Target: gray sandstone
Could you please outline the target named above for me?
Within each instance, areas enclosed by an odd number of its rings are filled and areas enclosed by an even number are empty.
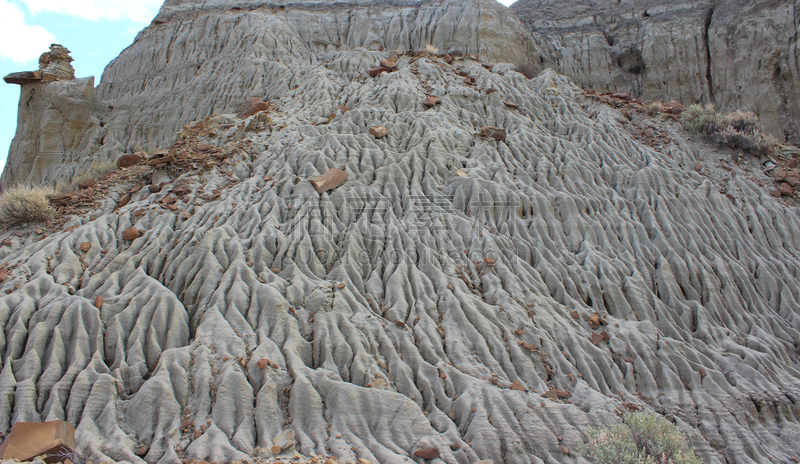
[[[660,151],[637,142],[621,124],[622,114],[590,100],[571,79],[548,69],[531,79],[514,70],[538,63],[536,38],[501,5],[481,0],[350,4],[168,1],[154,21],[107,69],[95,96],[89,79],[30,84],[52,96],[19,127],[57,127],[60,120],[46,111],[86,90],[77,116],[86,137],[61,146],[62,162],[36,174],[39,180],[64,182],[93,163],[116,160],[136,145],[154,150],[218,151],[218,163],[209,169],[142,166],[122,168],[95,206],[43,237],[29,230],[0,231],[0,260],[11,272],[0,284],[0,432],[7,432],[14,421],[66,420],[76,425],[77,450],[93,461],[175,464],[185,459],[225,462],[271,458],[271,446],[353,462],[410,463],[416,450],[439,450],[438,462],[469,464],[484,460],[510,464],[587,462],[574,454],[590,427],[618,424],[621,412],[634,407],[661,413],[676,423],[707,463],[787,463],[800,454],[800,364],[800,221],[797,208],[782,204],[745,176],[729,176],[727,197],[712,180],[695,172],[699,154],[677,131]],[[345,170],[347,182],[322,194],[307,180],[335,168]],[[250,96],[268,100],[273,110],[241,120],[232,112]],[[478,54],[479,60],[402,53],[427,46]],[[399,52],[396,71],[369,78],[367,70]],[[368,129],[384,125],[390,134],[377,140]],[[129,227],[142,232],[133,242],[122,238]],[[596,329],[589,322],[594,312],[608,323]],[[432,108],[422,103],[431,94],[442,100]],[[606,331],[610,337],[594,344],[591,335]],[[505,137],[475,137],[485,128]]]
[[[765,128],[782,140],[800,143],[800,73],[798,66],[797,32],[800,21],[796,0],[531,0],[518,0],[511,8],[531,29],[547,65],[576,80],[580,85],[618,92],[629,92],[646,100],[676,100],[684,104],[713,103],[720,110],[749,110],[757,112]]]

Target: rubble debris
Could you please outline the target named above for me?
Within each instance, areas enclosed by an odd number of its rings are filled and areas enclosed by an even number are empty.
[[[343,183],[348,177],[347,173],[340,169],[336,168],[331,168],[322,175],[313,177],[308,179],[314,186],[318,193],[322,193],[334,189]]]

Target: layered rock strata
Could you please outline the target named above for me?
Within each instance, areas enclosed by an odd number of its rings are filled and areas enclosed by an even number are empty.
[[[677,100],[686,105],[693,103],[713,103],[721,110],[743,109],[757,112],[766,129],[782,140],[800,142],[800,72],[798,66],[797,32],[800,18],[797,13],[798,2],[793,0],[748,1],[738,0],[602,0],[598,1],[572,0],[520,0],[510,8],[529,25],[549,65],[587,87],[631,93],[647,100]]]
[[[583,462],[575,455],[590,426],[615,425],[626,410],[655,411],[675,422],[707,463],[789,463],[799,454],[800,224],[796,208],[788,208],[746,177],[729,176],[726,194],[694,170],[697,155],[677,132],[659,152],[637,142],[619,123],[623,115],[590,99],[567,78],[547,69],[532,80],[500,60],[513,60],[529,35],[510,18],[515,46],[502,47],[504,29],[484,31],[479,25],[508,13],[486,2],[399,4],[393,17],[384,6],[286,5],[168,2],[154,24],[108,69],[97,97],[116,105],[101,121],[109,137],[164,149],[86,187],[63,227],[0,231],[0,270],[0,433],[18,421],[65,420],[76,425],[77,450],[93,462],[176,463],[190,459],[218,462],[265,460],[295,452],[379,463],[436,462],[470,464],[482,459],[510,463]],[[269,100],[268,110],[242,119],[230,113],[251,96]],[[400,52],[428,45],[478,54],[480,59]],[[321,193],[308,181],[335,168],[347,178]],[[368,70],[395,56],[394,70],[370,77]],[[100,158],[73,161],[69,170]],[[384,127],[379,139],[369,129]]]

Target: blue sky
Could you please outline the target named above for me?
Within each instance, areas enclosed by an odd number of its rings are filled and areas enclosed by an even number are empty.
[[[103,68],[125,48],[132,43],[137,33],[148,25],[157,12],[164,0],[0,0],[0,76],[20,71],[30,71],[38,69],[38,56],[48,50],[50,43],[58,43],[70,49],[77,77],[95,76],[95,85],[99,84]],[[0,171],[4,165],[16,128],[20,86],[6,84],[0,80]],[[500,0],[505,4],[511,4],[515,0]]]

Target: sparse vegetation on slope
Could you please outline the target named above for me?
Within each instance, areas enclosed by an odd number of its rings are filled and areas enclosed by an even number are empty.
[[[757,155],[769,155],[774,153],[779,144],[777,140],[769,134],[764,133],[756,114],[752,112],[736,111],[725,114],[718,113],[713,105],[691,105],[681,116],[681,123],[686,129],[699,135],[704,136],[717,143],[728,145],[734,148],[738,148]]]
[[[19,186],[7,190],[0,195],[0,225],[7,226],[11,226],[20,225],[31,222],[43,222],[54,218],[55,211],[47,198],[48,194],[54,193],[46,189],[25,187]]]
[[[581,449],[582,453],[589,458],[593,459],[597,464],[702,464],[702,461],[698,458],[674,425],[658,415],[639,412],[630,415],[625,418],[624,423],[614,427],[593,429],[589,431],[590,442]]]

